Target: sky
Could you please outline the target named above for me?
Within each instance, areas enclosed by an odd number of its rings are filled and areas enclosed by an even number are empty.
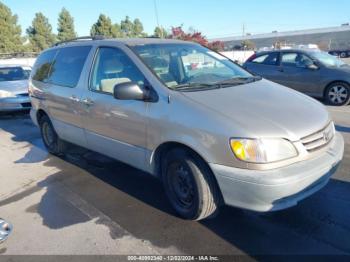
[[[242,35],[244,25],[245,33],[257,34],[271,32],[275,30],[282,31],[317,28],[335,26],[350,22],[350,0],[242,0],[133,0],[60,0],[0,0],[10,8],[14,14],[18,15],[19,23],[22,27],[22,34],[25,34],[25,30],[29,27],[36,12],[41,12],[48,17],[55,34],[56,32],[58,14],[63,6],[71,13],[75,20],[75,27],[79,36],[89,35],[91,25],[95,23],[100,13],[108,15],[114,23],[119,22],[127,15],[133,19],[139,18],[143,24],[146,32],[152,34],[157,23],[155,8],[155,2],[158,10],[159,24],[168,30],[173,26],[183,25],[186,30],[191,27],[203,33],[208,39],[212,38]]]

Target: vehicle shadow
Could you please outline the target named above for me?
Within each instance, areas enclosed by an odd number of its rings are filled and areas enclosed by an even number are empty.
[[[332,179],[328,185],[318,193],[303,201],[298,206],[282,211],[262,214],[228,207],[223,207],[216,218],[199,222],[185,221],[177,217],[168,202],[160,182],[141,171],[96,153],[74,146],[64,158],[58,158],[50,155],[44,160],[44,165],[60,170],[26,191],[1,201],[0,206],[17,201],[45,188],[45,192],[38,204],[27,208],[26,212],[36,212],[42,217],[44,225],[55,230],[96,219],[96,224],[104,224],[110,229],[112,238],[120,238],[127,232],[140,239],[146,240],[161,249],[177,250],[189,254],[247,254],[251,256],[282,254],[350,254],[350,182]],[[5,130],[12,133],[14,141],[36,141],[40,136],[36,127],[31,127],[32,136],[28,138],[22,129],[0,125]],[[63,192],[73,192],[74,198],[81,199],[100,212],[82,212],[82,204],[75,205],[64,200],[70,196]],[[32,144],[25,159],[33,159],[34,164],[37,160],[30,154],[36,154],[37,145]],[[117,229],[101,216],[101,212],[124,230]]]

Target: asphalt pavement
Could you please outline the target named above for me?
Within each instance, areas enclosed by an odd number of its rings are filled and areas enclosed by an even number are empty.
[[[145,173],[119,162],[78,147],[72,147],[66,157],[60,158],[48,154],[43,146],[38,128],[34,126],[27,115],[0,116],[0,216],[10,221],[15,228],[7,241],[0,245],[0,254],[50,254],[54,255],[91,254],[190,254],[195,255],[206,254],[215,255],[244,254],[253,258],[259,255],[290,254],[350,254],[350,106],[344,107],[328,107],[337,125],[337,129],[343,134],[346,143],[344,159],[337,172],[325,188],[296,206],[286,210],[272,213],[257,213],[224,206],[217,218],[198,222],[185,221],[177,217],[168,202],[160,182]]]

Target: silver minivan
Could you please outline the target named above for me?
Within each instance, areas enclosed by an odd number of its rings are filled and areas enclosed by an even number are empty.
[[[300,201],[325,186],[343,158],[344,144],[343,138],[335,129],[334,124],[324,106],[315,100],[291,89],[252,75],[222,55],[197,44],[175,40],[149,39],[110,39],[92,38],[61,43],[43,52],[38,58],[31,74],[29,91],[32,102],[31,118],[40,128],[44,143],[50,153],[57,155],[63,155],[69,143],[76,144],[126,163],[161,179],[170,203],[182,218],[198,220],[215,215],[222,204],[262,212],[281,210],[295,205]]]

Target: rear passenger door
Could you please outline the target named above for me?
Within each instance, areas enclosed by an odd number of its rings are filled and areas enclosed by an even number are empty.
[[[84,87],[80,80],[84,67],[86,61],[91,49],[91,46],[72,46],[70,47],[58,48],[53,61],[49,70],[47,79],[48,85],[46,89],[46,101],[50,116],[56,131],[62,139],[69,141],[82,146],[86,146],[86,141],[82,124],[81,117],[82,106],[81,99],[84,89]]]
[[[265,53],[258,55],[254,58],[245,64],[246,68],[251,72],[254,74],[259,75],[263,77],[272,81],[275,81],[276,77],[276,74],[278,74],[279,52],[272,52],[268,53]]]
[[[88,147],[93,150],[109,156],[136,167],[143,169],[145,168],[146,144],[146,125],[148,118],[148,103],[143,101],[127,100],[118,100],[113,97],[114,86],[121,83],[130,82],[137,83],[140,87],[144,87],[145,83],[145,77],[123,49],[115,47],[99,47],[96,52],[90,75],[90,79],[89,88],[83,96],[84,108],[85,112],[83,118]]]

